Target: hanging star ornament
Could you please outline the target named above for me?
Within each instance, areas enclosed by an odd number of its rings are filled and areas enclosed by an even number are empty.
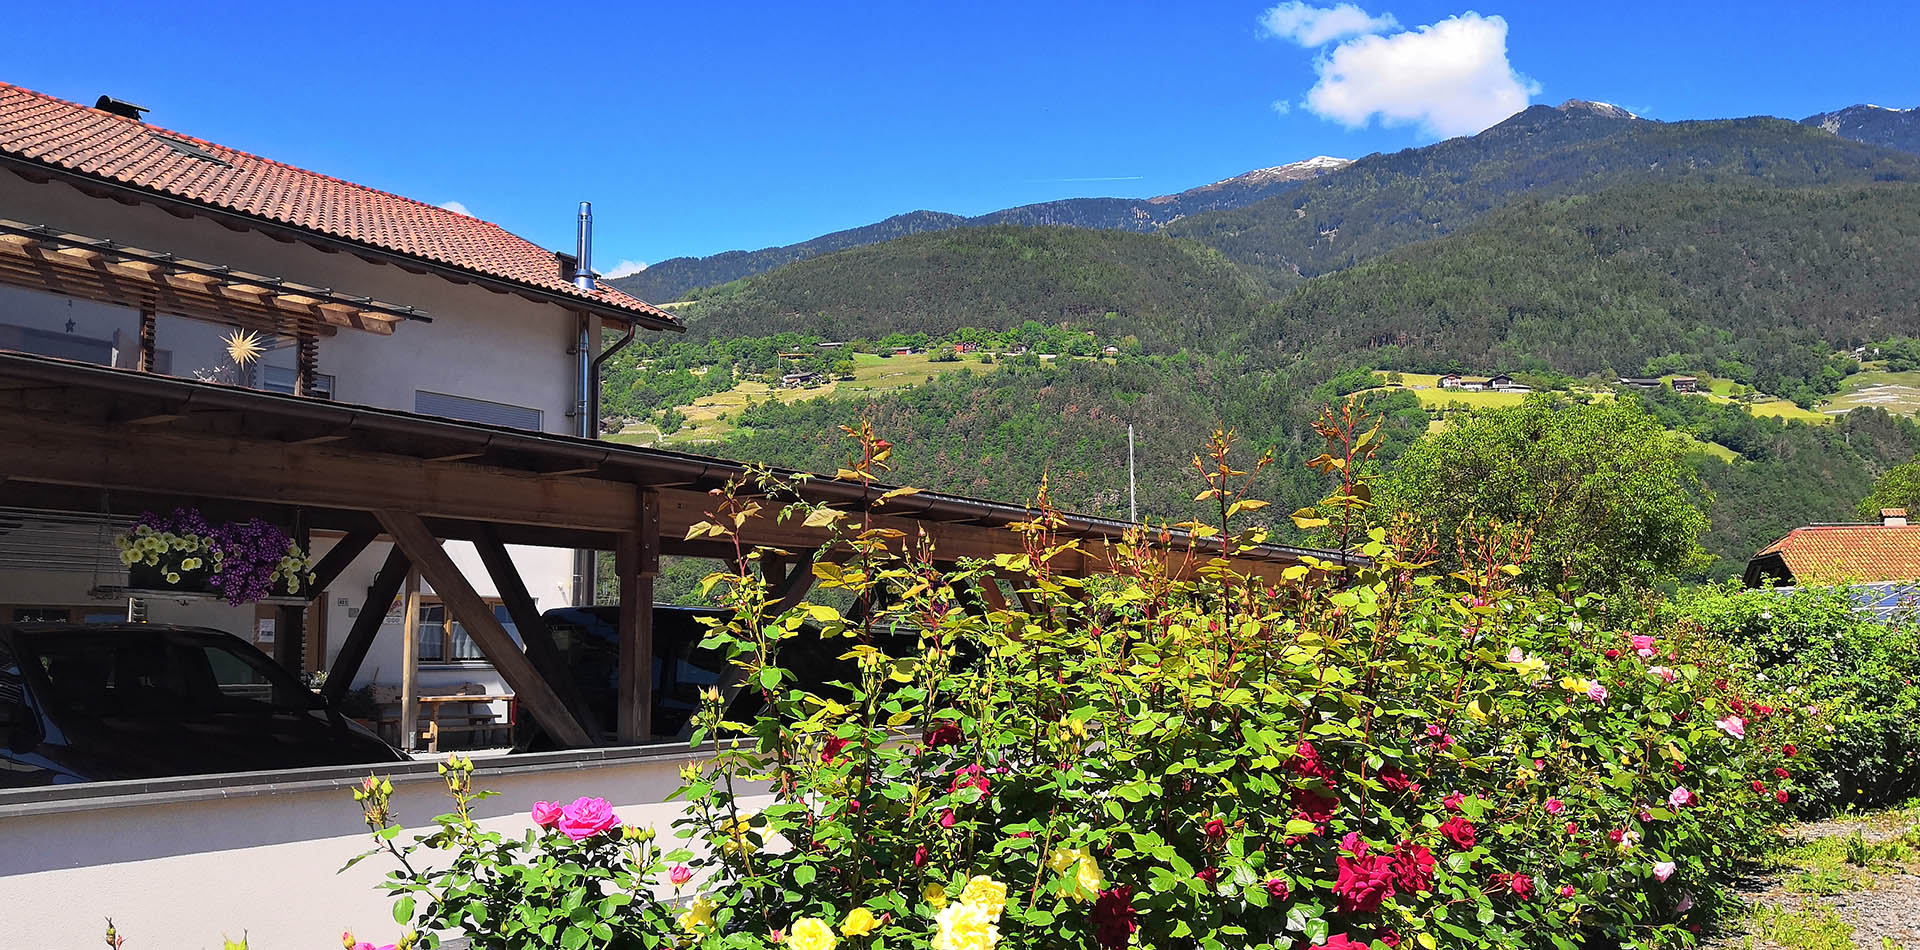
[[[251,330],[236,330],[224,338],[229,356],[235,364],[243,366],[260,356],[264,351],[263,340]]]

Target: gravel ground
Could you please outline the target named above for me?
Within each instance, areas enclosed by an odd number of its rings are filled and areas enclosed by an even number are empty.
[[[1755,908],[1772,907],[1787,911],[1801,911],[1812,905],[1830,907],[1853,928],[1853,943],[1861,950],[1920,950],[1920,860],[1910,860],[1900,864],[1883,863],[1866,870],[1843,865],[1834,872],[1852,879],[1851,887],[1829,895],[1796,892],[1788,886],[1796,875],[1811,868],[1789,865],[1755,878],[1740,890],[1740,896]],[[1915,825],[1913,812],[1894,812],[1859,818],[1846,818],[1806,823],[1789,830],[1786,840],[1795,845],[1815,844],[1828,839],[1845,839],[1857,831],[1869,845],[1895,840]],[[1728,950],[1779,950],[1780,944],[1752,936],[1738,928],[1712,943]]]

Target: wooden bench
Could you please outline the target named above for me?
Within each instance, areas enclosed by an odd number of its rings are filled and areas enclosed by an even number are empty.
[[[516,698],[510,694],[452,694],[418,697],[421,715],[425,721],[423,731],[429,753],[438,753],[440,736],[451,733],[466,733],[489,732],[503,724],[490,709],[483,712],[471,710],[456,714],[466,721],[443,722],[441,717],[446,707],[455,704],[490,704],[494,702],[507,702],[508,714],[505,725],[511,726],[516,717]]]

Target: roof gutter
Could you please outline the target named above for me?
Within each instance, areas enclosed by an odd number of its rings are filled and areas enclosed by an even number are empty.
[[[370,244],[291,225],[268,218],[211,206],[117,181],[0,153],[0,166],[29,171],[28,177],[41,176],[60,179],[69,184],[102,188],[156,205],[219,221],[232,221],[274,236],[307,243],[326,250],[343,251],[366,257],[377,257],[397,266],[423,270],[450,280],[475,284],[493,291],[523,295],[576,312],[583,310],[622,324],[645,326],[650,329],[684,332],[684,324],[605,304],[592,298],[564,294],[533,285],[522,284],[427,259],[406,255]]]

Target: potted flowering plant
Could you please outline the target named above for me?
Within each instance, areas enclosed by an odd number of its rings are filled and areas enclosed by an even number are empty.
[[[144,512],[129,532],[116,540],[122,561],[129,569],[129,587],[213,592],[237,606],[277,595],[292,596],[314,580],[308,555],[282,529],[260,518],[212,525],[198,512],[180,507],[165,516]]]

